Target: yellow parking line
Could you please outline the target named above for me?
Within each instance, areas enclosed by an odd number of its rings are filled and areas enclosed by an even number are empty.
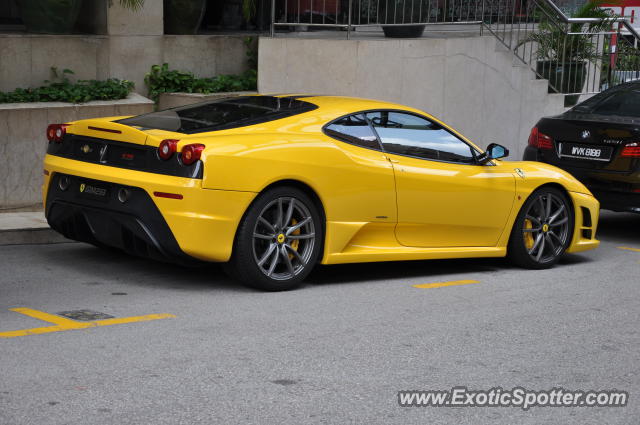
[[[149,314],[151,315],[136,316],[132,317],[118,318],[99,320],[92,322],[88,322],[95,326],[105,326],[137,322],[157,320],[161,319],[170,318],[174,318],[177,316],[170,314]]]
[[[58,325],[58,327],[75,329],[79,327],[90,327],[89,322],[78,322],[74,320],[40,311],[27,308],[12,308],[11,311],[17,312],[21,314]]]
[[[458,280],[460,281],[455,281],[441,282],[433,283],[419,284],[413,285],[413,287],[423,289],[434,288],[463,285],[474,284],[480,283],[479,281],[473,280]]]
[[[55,326],[26,329],[14,331],[0,332],[0,338],[7,338],[56,332],[71,330],[84,329],[94,327],[105,326],[129,323],[156,320],[175,317],[175,315],[169,314],[153,314],[141,316],[108,319],[86,322],[81,322],[65,318],[36,310],[25,308],[15,308],[10,310],[47,322],[53,323]]]
[[[619,249],[623,250],[627,250],[636,252],[640,252],[640,250],[639,248],[625,247],[616,247]]]
[[[49,326],[51,327],[46,327],[27,329],[15,331],[0,332],[0,338],[10,338],[22,336],[32,335],[63,331],[75,329],[81,329],[80,327],[76,328],[57,326]]]

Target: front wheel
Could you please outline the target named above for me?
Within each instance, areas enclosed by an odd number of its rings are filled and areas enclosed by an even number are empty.
[[[293,187],[278,187],[261,194],[249,208],[238,228],[232,257],[226,268],[231,275],[249,286],[268,291],[278,291],[292,289],[299,285],[310,272],[316,263],[322,246],[323,225],[318,209],[310,198],[302,191]]]
[[[542,269],[552,267],[568,247],[572,234],[574,218],[570,202],[564,193],[557,189],[549,187],[536,190],[526,201],[517,217],[512,230],[508,248],[509,256],[513,262],[522,267],[534,269]]]

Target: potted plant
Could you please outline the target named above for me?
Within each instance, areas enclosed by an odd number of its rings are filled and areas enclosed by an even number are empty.
[[[539,78],[546,78],[549,82],[549,93],[557,92],[564,93],[578,93],[582,91],[587,74],[587,65],[602,59],[598,43],[594,41],[594,34],[609,31],[615,18],[611,13],[603,8],[612,4],[612,0],[589,0],[571,16],[575,18],[599,18],[599,22],[589,23],[575,23],[566,25],[550,20],[547,16],[553,16],[553,11],[549,10],[542,13],[539,21],[537,30],[524,39],[517,45],[516,49],[526,43],[535,43],[537,60],[536,67],[536,73]],[[580,95],[570,95],[565,97],[565,106],[574,106],[577,102]],[[549,7],[545,5],[539,6],[543,9]]]
[[[21,16],[28,32],[35,33],[58,34],[68,34],[72,32],[78,17],[83,0],[18,0]],[[144,0],[118,0],[121,5],[132,10],[137,10],[144,4]]]
[[[428,7],[428,0],[379,0],[380,18],[380,23],[386,37],[395,38],[412,38],[421,37],[426,27],[425,21],[427,17]],[[398,26],[392,24],[404,24]]]
[[[170,34],[194,34],[198,31],[206,10],[207,0],[164,0],[164,13],[165,33]]]

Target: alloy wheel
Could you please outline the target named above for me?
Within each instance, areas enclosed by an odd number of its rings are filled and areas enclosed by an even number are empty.
[[[291,279],[303,271],[308,264],[313,252],[316,236],[314,221],[309,208],[300,200],[293,197],[278,197],[267,204],[260,213],[253,230],[253,256],[257,266],[265,276],[271,279],[282,281]]]
[[[529,256],[537,263],[546,263],[555,260],[563,251],[567,244],[569,235],[569,212],[565,200],[551,192],[540,193],[537,197],[529,206],[524,218],[524,224],[522,229],[525,248]]]

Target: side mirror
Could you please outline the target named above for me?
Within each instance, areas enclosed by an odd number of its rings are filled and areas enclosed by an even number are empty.
[[[505,147],[499,144],[491,143],[487,148],[485,152],[478,157],[478,161],[480,164],[484,164],[492,160],[507,157],[509,154],[509,150]]]

